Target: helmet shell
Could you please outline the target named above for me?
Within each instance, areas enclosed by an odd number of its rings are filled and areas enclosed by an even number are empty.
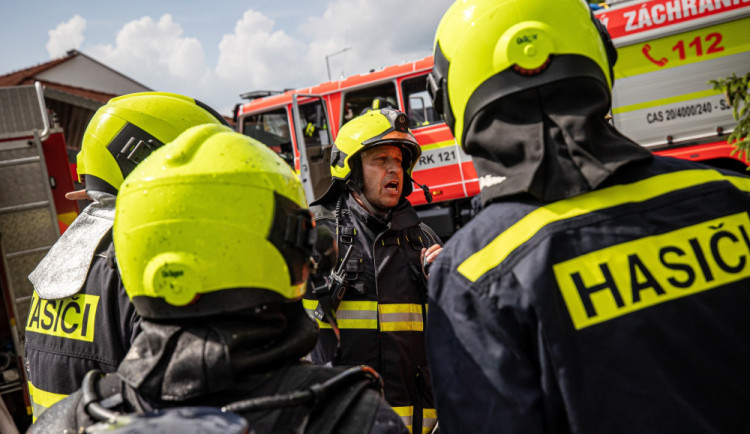
[[[463,134],[472,116],[479,110],[475,108],[467,110],[470,101],[482,84],[499,74],[514,68],[529,72],[533,79],[519,74],[519,79],[513,82],[512,89],[480,89],[481,93],[517,91],[565,78],[583,75],[574,68],[568,68],[561,75],[544,70],[548,62],[554,63],[556,57],[573,55],[593,61],[599,69],[596,75],[610,90],[612,83],[609,60],[603,38],[587,3],[582,0],[561,0],[552,2],[539,0],[466,0],[455,2],[444,15],[437,29],[434,46],[436,63],[439,57],[447,64],[447,70],[439,74],[445,77],[449,107],[444,109],[452,112],[454,134],[459,144],[463,142]],[[481,95],[484,105],[493,95]]]
[[[173,142],[157,150],[125,180],[117,199],[113,237],[118,264],[126,291],[139,313],[145,318],[182,318],[213,315],[274,302],[288,302],[300,299],[305,291],[306,266],[309,253],[306,246],[293,246],[285,237],[287,233],[306,242],[311,223],[302,186],[292,169],[269,148],[253,139],[216,124],[207,124],[188,129]]]
[[[178,94],[159,92],[143,92],[125,95],[111,99],[108,103],[98,109],[86,128],[80,152],[77,157],[77,169],[80,182],[87,181],[87,188],[116,194],[123,180],[138,163],[155,149],[173,140],[185,130],[193,126],[210,123],[228,125],[224,119],[211,108],[191,98]],[[138,148],[139,141],[144,143]]]
[[[421,154],[421,148],[408,128],[408,118],[402,111],[386,108],[378,110],[371,110],[351,120],[341,128],[335,141],[331,156],[331,173],[333,180],[345,181],[350,178],[352,172],[351,159],[365,149],[387,144],[399,146],[402,150],[404,165],[404,171],[410,176]]]

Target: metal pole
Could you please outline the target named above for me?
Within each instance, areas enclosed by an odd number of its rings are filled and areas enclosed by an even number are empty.
[[[343,49],[325,56],[327,68],[328,76],[328,80],[330,81],[332,80],[331,75],[329,63],[329,57],[335,56],[336,55],[341,54],[352,49],[352,47],[347,47]]]

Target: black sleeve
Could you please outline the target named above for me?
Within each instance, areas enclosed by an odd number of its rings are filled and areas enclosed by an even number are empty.
[[[78,432],[78,427],[76,414],[82,396],[80,391],[77,391],[60,401],[56,403],[46,410],[41,415],[29,429],[26,434],[40,434],[68,432],[73,433]]]
[[[518,285],[510,274],[494,282],[491,290],[481,291],[471,286],[448,265],[447,256],[433,269],[429,284],[430,304],[426,334],[426,344],[441,431],[448,433],[493,433],[498,432],[532,434],[545,432],[544,395],[539,376],[538,362],[533,348],[533,325],[528,312],[498,294],[511,294],[519,290]]]

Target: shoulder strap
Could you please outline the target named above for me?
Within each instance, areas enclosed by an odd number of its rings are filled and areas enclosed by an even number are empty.
[[[327,208],[322,205],[315,205],[310,207],[310,211],[313,213],[315,221],[324,220],[335,220],[336,216],[335,211]]]
[[[425,247],[430,247],[431,245],[436,244],[442,245],[443,244],[440,238],[429,226],[422,222],[420,222],[419,227],[424,234],[429,238],[431,242],[429,246]]]

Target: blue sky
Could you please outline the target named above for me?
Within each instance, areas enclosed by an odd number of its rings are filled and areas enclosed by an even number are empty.
[[[202,100],[227,115],[240,99],[238,94],[257,89],[277,89],[309,86],[327,80],[325,56],[351,46],[348,52],[330,57],[331,72],[334,78],[419,58],[431,54],[432,42],[439,19],[450,4],[451,0],[340,0],[246,1],[214,0],[210,1],[134,0],[108,2],[85,0],[47,0],[27,1],[3,0],[0,18],[0,75],[51,60],[74,48],[143,84],[156,90],[182,93]]]

